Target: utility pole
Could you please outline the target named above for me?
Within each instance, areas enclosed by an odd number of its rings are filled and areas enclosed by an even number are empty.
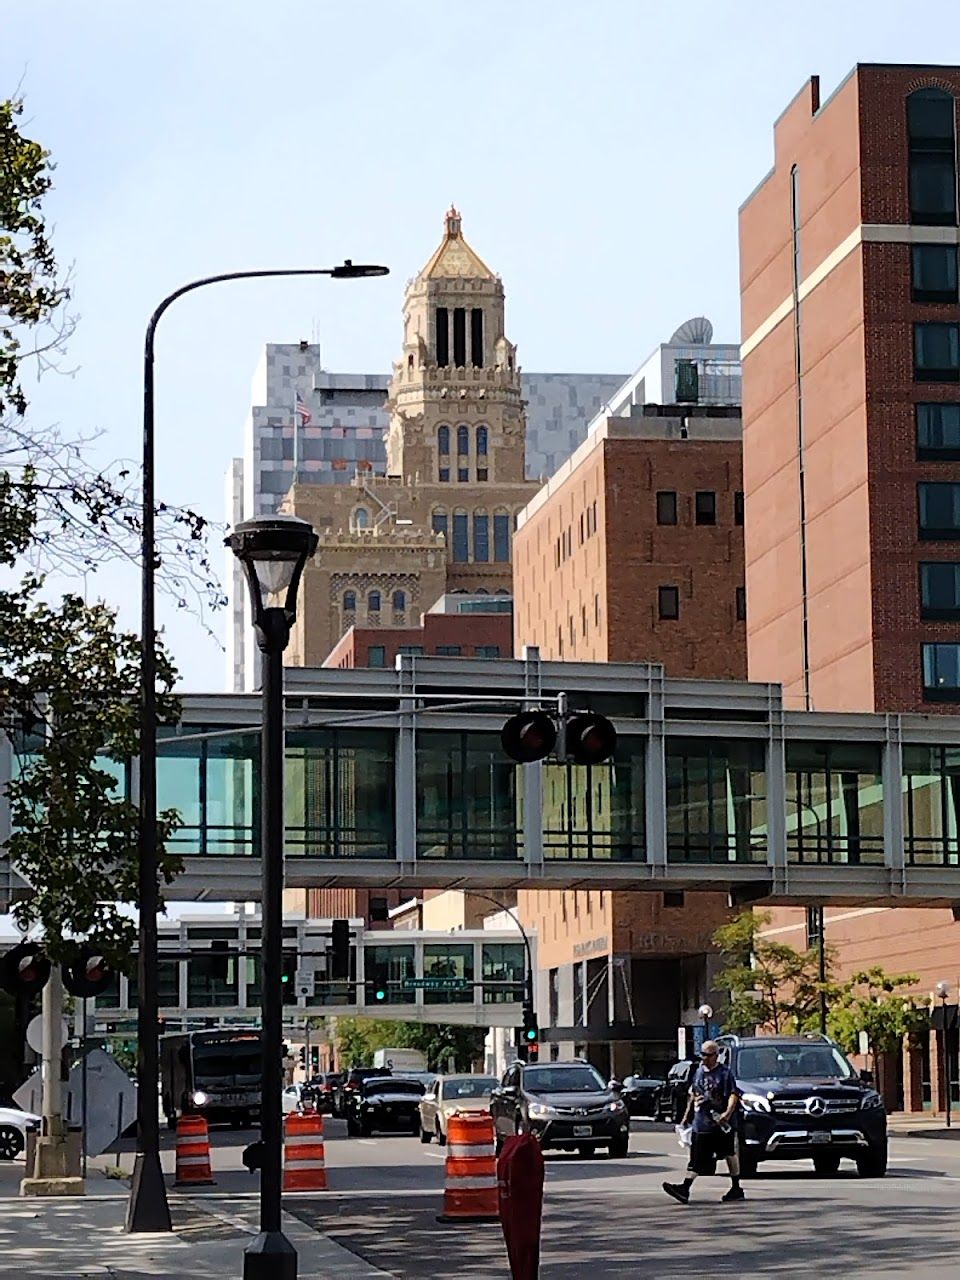
[[[69,1133],[62,1114],[63,987],[60,965],[53,965],[42,993],[42,1058],[41,1079],[42,1101],[42,1129],[35,1142],[33,1162],[21,1184],[21,1194],[25,1196],[84,1195],[84,1182],[80,1174],[80,1145],[78,1132]]]

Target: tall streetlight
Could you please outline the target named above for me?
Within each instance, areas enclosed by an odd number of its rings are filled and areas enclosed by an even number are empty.
[[[951,1127],[951,1076],[949,1056],[949,1045],[947,1031],[947,1003],[950,993],[950,985],[945,979],[937,982],[935,989],[936,995],[941,1001],[941,1053],[945,1098],[945,1123],[947,1128]]]
[[[141,545],[141,616],[139,749],[139,836],[140,852],[138,880],[139,938],[138,961],[138,1055],[137,1148],[125,1229],[134,1232],[170,1231],[171,1223],[159,1154],[159,1120],[155,1084],[158,1074],[158,1024],[157,917],[159,903],[156,824],[157,820],[156,769],[157,745],[155,590],[154,351],[157,324],[170,305],[183,295],[209,285],[241,279],[323,275],[341,279],[386,275],[388,267],[354,264],[348,260],[335,268],[280,269],[224,273],[193,281],[169,294],[154,311],[147,325],[144,350]]]
[[[260,1233],[245,1250],[243,1280],[296,1280],[298,1255],[281,1230],[282,1160],[282,907],[284,830],[283,787],[284,746],[283,657],[296,615],[296,597],[305,562],[314,552],[319,540],[310,523],[290,515],[243,521],[225,541],[244,568],[251,596],[253,623],[258,646],[264,656],[262,682],[261,831],[262,908],[261,921],[261,1047],[262,1051],[261,1118],[262,1162],[260,1188]]]
[[[704,1041],[710,1038],[710,1021],[714,1014],[713,1007],[707,1003],[699,1005],[698,1013],[702,1021],[704,1034]]]

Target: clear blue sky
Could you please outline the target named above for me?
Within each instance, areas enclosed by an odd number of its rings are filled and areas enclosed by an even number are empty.
[[[60,261],[74,264],[80,324],[70,350],[73,378],[49,377],[31,390],[36,421],[101,432],[104,457],[135,457],[139,448],[142,333],[146,318],[165,292],[193,277],[231,269],[332,264],[346,257],[387,263],[393,274],[382,282],[238,284],[212,289],[177,304],[163,322],[158,345],[158,485],[161,496],[223,518],[223,477],[229,458],[238,452],[253,372],[264,343],[321,336],[327,368],[342,371],[386,371],[399,351],[402,289],[438,243],[443,212],[453,200],[463,211],[465,235],[506,282],[509,334],[530,371],[630,371],[688,315],[707,314],[720,341],[738,338],[737,207],[772,163],[772,122],[811,73],[819,73],[825,96],[857,61],[960,62],[956,0],[917,6],[885,0],[649,3],[645,0],[358,0],[192,0],[150,5],[122,0],[7,0],[0,21],[0,96],[25,92],[29,132],[53,152],[58,168],[49,207]],[[187,689],[223,688],[223,655],[187,618],[160,611]],[[137,577],[114,570],[88,586],[122,605],[124,622],[137,625]]]

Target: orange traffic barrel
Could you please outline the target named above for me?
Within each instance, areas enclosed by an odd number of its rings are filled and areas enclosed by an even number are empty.
[[[177,1120],[176,1139],[176,1162],[175,1185],[211,1185],[215,1183],[212,1173],[207,1120],[200,1114],[184,1114]]]
[[[499,1222],[499,1210],[493,1120],[489,1114],[464,1113],[451,1115],[448,1125],[443,1212],[438,1217],[438,1222]]]
[[[322,1115],[311,1111],[302,1113],[292,1112],[286,1116],[284,1132],[284,1158],[283,1191],[321,1191],[327,1189],[324,1153],[324,1124]]]

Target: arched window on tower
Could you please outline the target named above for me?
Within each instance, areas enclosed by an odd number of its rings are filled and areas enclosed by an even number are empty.
[[[446,537],[448,530],[448,517],[446,511],[441,508],[437,508],[432,511],[431,522],[432,528],[435,533],[441,533]]]
[[[481,510],[474,512],[473,520],[473,533],[474,561],[484,563],[489,562],[490,557],[489,550],[489,517],[486,511]]]
[[[484,425],[479,425],[476,430],[476,451],[478,458],[487,456],[488,452],[488,428]]]
[[[955,99],[949,92],[933,87],[916,90],[907,97],[907,117],[909,141],[909,198],[911,223],[923,225],[957,225],[957,183],[955,133]]]
[[[353,512],[351,518],[351,526],[354,530],[365,529],[369,527],[370,518],[369,513],[365,507],[358,507]]]
[[[405,612],[406,608],[406,600],[405,591],[398,590],[393,592],[392,601],[392,607],[395,614],[401,614]]]
[[[500,511],[494,513],[494,561],[499,562],[510,562],[510,536],[511,520],[508,513]]]
[[[367,599],[367,610],[368,614],[379,613],[381,609],[381,592],[374,590],[369,592]]]
[[[346,591],[343,596],[343,608],[344,612],[355,612],[356,608],[356,594],[352,591]]]
[[[467,511],[455,511],[453,515],[453,561],[463,563],[469,560],[469,519]]]
[[[449,455],[450,451],[450,428],[446,425],[442,425],[438,427],[437,437],[438,443],[438,453],[441,455]]]
[[[465,424],[460,424],[457,428],[457,450],[458,456],[463,457],[469,455],[469,427]]]

